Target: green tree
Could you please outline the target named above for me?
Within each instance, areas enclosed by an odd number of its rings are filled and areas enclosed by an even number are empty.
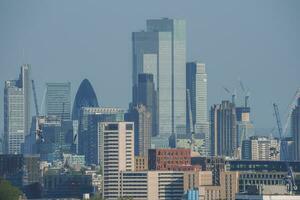
[[[19,189],[11,185],[9,181],[3,180],[5,179],[0,178],[0,200],[18,200],[20,196],[22,193]]]

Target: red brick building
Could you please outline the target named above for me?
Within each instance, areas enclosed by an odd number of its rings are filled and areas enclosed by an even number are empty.
[[[192,166],[191,163],[191,150],[189,149],[149,149],[148,156],[148,166],[149,170],[158,170],[179,171],[184,171],[199,170],[201,166]]]

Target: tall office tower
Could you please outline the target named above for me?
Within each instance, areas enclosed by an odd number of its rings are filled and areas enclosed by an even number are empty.
[[[98,122],[115,122],[124,121],[124,112],[122,109],[116,108],[92,107],[82,107],[80,111],[79,119],[78,132],[78,153],[81,155],[85,155],[85,160],[87,164],[94,164],[99,165],[100,163],[101,154],[104,152],[100,150],[100,137],[98,131]]]
[[[185,64],[186,60],[186,44],[185,21],[165,18],[161,19],[147,20],[147,31],[135,32],[132,34],[133,52],[133,72],[132,76],[133,80],[133,97],[135,96],[138,82],[138,74],[143,73],[149,73],[153,74],[155,88],[157,92],[157,109],[158,133],[164,143],[168,143],[168,138],[172,133],[185,132],[186,128],[186,78]]]
[[[222,103],[218,105],[211,106],[210,116],[211,120],[211,131],[210,135],[211,139],[211,155],[216,156],[234,156],[235,152],[237,148],[237,144],[236,121],[236,112],[234,103],[227,101],[222,101]]]
[[[47,83],[46,86],[46,114],[47,116],[52,115],[58,116],[59,117],[63,119],[61,120],[68,120],[70,119],[71,105],[71,85],[70,81],[65,83]]]
[[[249,137],[254,135],[254,127],[251,121],[250,120],[250,107],[248,107],[247,103],[244,103],[246,104],[242,107],[236,107],[237,126],[237,145],[240,149],[242,146],[242,141],[248,139]],[[246,100],[244,101],[246,102]]]
[[[280,145],[278,140],[273,138],[263,137],[253,136],[248,139],[243,141],[242,146],[242,159],[247,160],[280,160]]]
[[[195,131],[195,133],[201,133],[205,135],[205,139],[206,155],[210,154],[209,153],[209,124],[207,114],[207,76],[205,68],[205,64],[197,62],[190,62],[186,64],[186,87],[189,92],[189,96],[187,96],[187,101],[190,105],[190,109],[187,103],[187,109],[189,113],[191,107],[191,113],[192,119],[187,118],[187,131],[190,132]]]
[[[297,105],[292,112],[291,123],[292,136],[294,141],[294,159],[296,160],[300,160],[300,96],[298,99],[298,103]]]
[[[74,102],[73,106],[72,115],[72,120],[77,120],[79,119],[80,109],[83,107],[99,107],[97,97],[93,88],[91,84],[88,79],[84,79],[81,83],[77,91]]]
[[[21,144],[24,143],[25,137],[27,135],[29,135],[30,129],[29,131],[31,117],[30,112],[30,77],[30,66],[27,64],[21,66],[21,72],[18,80],[13,80],[5,81],[4,96],[4,152],[8,154],[12,154],[21,153]]]
[[[133,106],[144,105],[149,112],[151,113],[152,121],[152,129],[150,134],[153,136],[157,135],[157,120],[156,94],[154,82],[153,78],[153,74],[146,73],[142,73],[138,75],[138,83],[136,92],[135,96],[133,100]]]
[[[100,122],[99,125],[100,145],[102,153],[103,152],[101,160],[102,172],[104,178],[103,185],[103,197],[106,199],[118,199],[118,192],[119,194],[121,189],[119,186],[120,181],[121,181],[119,176],[120,172],[129,171],[134,171],[134,124],[131,122]],[[119,191],[116,193],[114,192]]]
[[[151,114],[142,103],[132,109],[130,111],[125,117],[126,121],[129,121],[134,122],[134,127],[135,133],[134,131],[135,143],[134,148],[135,152],[135,156],[146,156],[148,155],[148,151],[151,147],[151,142],[152,122],[152,116]]]

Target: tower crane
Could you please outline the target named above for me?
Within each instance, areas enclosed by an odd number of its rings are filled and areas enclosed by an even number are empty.
[[[297,186],[295,182],[295,179],[292,168],[289,164],[288,160],[285,160],[285,164],[287,169],[287,174],[284,180],[285,180],[286,183],[289,191],[291,195],[292,194],[297,190]],[[285,129],[283,131],[282,126],[282,125],[279,113],[278,105],[275,103],[273,103],[274,112],[276,117],[276,121],[280,140],[281,142],[287,130],[287,125],[289,122],[290,114],[289,115],[285,125]],[[287,155],[287,147],[286,145],[281,148],[282,150],[282,152],[284,159]],[[295,96],[297,99],[299,95],[300,95],[299,90],[298,90]],[[291,108],[290,110],[293,108],[290,104],[289,108]],[[292,111],[289,111],[289,113],[293,112]],[[292,104],[294,102],[293,100]]]
[[[231,95],[232,99],[232,103],[235,104],[236,96],[236,92],[235,88],[233,92],[231,92],[228,88],[224,87],[223,88],[227,93]]]
[[[37,126],[36,130],[36,134],[41,142],[43,143],[44,142],[44,138],[42,134],[42,123],[40,121],[40,116],[38,108],[37,96],[36,93],[35,84],[34,80],[31,80],[33,93],[35,107],[36,113]]]

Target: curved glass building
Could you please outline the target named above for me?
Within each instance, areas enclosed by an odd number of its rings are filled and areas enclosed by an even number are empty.
[[[80,112],[80,108],[83,107],[99,107],[97,97],[91,84],[88,79],[84,79],[81,83],[77,92],[75,98],[73,106],[72,116],[72,120],[78,120]]]

